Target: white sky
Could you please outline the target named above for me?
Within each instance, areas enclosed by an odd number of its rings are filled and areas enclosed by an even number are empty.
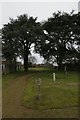
[[[18,16],[19,15],[26,13],[30,16],[37,17],[38,17],[38,20],[41,21],[46,19],[51,16],[52,16],[52,13],[59,10],[62,11],[71,12],[73,8],[77,13],[78,11],[78,3],[76,2],[3,2],[2,5],[2,24],[7,23],[9,19],[9,17],[14,18]]]
[[[12,18],[16,18],[18,15],[25,14],[23,13],[30,15],[28,16],[38,17],[38,21],[48,20],[47,19],[47,18],[52,16],[52,12],[53,13],[59,10],[63,12],[64,11],[69,13],[73,10],[75,10],[75,12],[78,12],[78,0],[56,0],[56,2],[48,2],[53,0],[42,0],[44,1],[40,0],[36,0],[38,1],[42,1],[40,2],[33,2],[30,0],[29,1],[29,3],[28,0],[26,0],[28,2],[24,2],[25,0],[15,0],[18,1],[19,2],[15,2],[16,1],[12,2],[9,2],[9,0],[3,0],[0,4],[0,27],[1,29],[2,25],[8,22],[10,17]],[[36,54],[35,56],[37,56],[38,62],[39,63],[43,62],[42,61],[42,57],[41,59],[40,56]]]

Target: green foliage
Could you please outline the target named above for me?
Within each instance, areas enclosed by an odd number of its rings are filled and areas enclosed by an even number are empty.
[[[28,16],[24,14],[25,15],[21,15],[16,18],[18,19],[10,19],[10,23],[9,23],[3,27],[2,31],[3,35],[3,53],[4,57],[10,59],[12,61],[17,56],[21,55],[24,59],[24,69],[27,70],[28,70],[28,56],[30,53],[30,48],[32,43],[36,43],[37,40],[40,33],[41,32],[39,28],[40,28],[40,23],[35,21],[37,20],[37,18],[29,17]]]
[[[68,62],[65,60],[73,58],[75,59],[77,58],[79,59],[78,55],[80,53],[79,48],[79,43],[78,43],[80,35],[79,32],[80,27],[79,22],[79,18],[80,14],[73,14],[73,10],[70,14],[66,13],[63,12],[62,14],[59,10],[58,12],[53,14],[53,17],[48,18],[48,20],[43,23],[42,28],[43,26],[43,31],[45,31],[44,34],[43,38],[41,42],[42,43],[38,45],[38,49],[39,49],[41,55],[45,57],[44,58],[48,60],[48,62],[50,58],[54,56],[57,60],[58,65],[61,66],[62,66],[62,62]],[[77,47],[74,46],[78,45],[77,46]],[[79,53],[78,52],[79,50]]]
[[[76,14],[73,13],[73,10],[70,14],[63,12],[62,14],[59,10],[57,13],[53,13],[53,17],[48,18],[48,20],[42,23],[38,22],[37,23],[37,18],[29,17],[25,14],[18,16],[17,19],[10,19],[10,22],[3,27],[2,31],[2,35],[3,41],[2,40],[3,46],[3,56],[10,61],[12,65],[13,62],[16,63],[16,57],[21,55],[23,57],[24,61],[24,68],[27,72],[28,68],[28,57],[31,52],[31,45],[34,44],[35,50],[38,53],[42,56],[48,61],[52,58],[53,60],[53,56],[55,57],[57,62],[60,67],[62,66],[63,62],[67,63],[67,59],[70,60],[73,58],[77,63],[76,59],[77,57],[79,63],[80,59],[80,23],[80,13]]]

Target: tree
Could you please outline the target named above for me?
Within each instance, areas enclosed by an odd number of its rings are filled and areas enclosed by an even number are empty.
[[[3,33],[3,35],[5,39],[4,40],[5,42],[3,43],[6,44],[7,46],[7,49],[9,47],[11,48],[7,50],[10,52],[7,52],[12,54],[10,51],[10,50],[13,51],[11,45],[12,44],[14,44],[13,46],[15,46],[19,49],[16,49],[16,53],[17,51],[19,56],[20,54],[24,59],[24,68],[26,72],[28,69],[28,57],[30,53],[31,44],[34,44],[32,43],[36,44],[37,40],[39,37],[41,33],[41,26],[39,22],[36,22],[37,18],[29,17],[25,14],[23,15],[21,15],[16,18],[18,19],[12,19],[11,18],[10,23],[7,24],[7,25],[9,29],[9,34],[8,38],[6,39],[5,35],[6,37],[6,35],[8,32],[7,33],[6,31],[4,35],[4,32]],[[2,29],[4,29],[5,32],[7,28],[6,26]],[[13,26],[13,28],[11,28],[9,27]],[[7,45],[6,43],[6,42],[9,44]],[[4,47],[5,50],[6,47],[5,47]],[[10,43],[11,43],[10,45],[9,43]]]
[[[12,72],[16,70],[16,58],[18,55],[18,50],[19,52],[18,46],[18,42],[16,38],[14,37],[15,35],[14,30],[14,26],[15,28],[14,24],[12,24],[11,22],[5,25],[4,26],[2,29],[2,48],[3,58],[7,58],[6,59],[9,65],[10,72]]]
[[[53,16],[54,17],[48,18],[48,20],[44,22],[43,26],[43,30],[46,31],[44,37],[45,35],[44,39],[46,39],[42,42],[44,43],[41,43],[41,49],[40,54],[44,56],[45,59],[49,60],[52,57],[50,56],[54,57],[53,56],[57,59],[57,62],[59,66],[60,69],[64,60],[66,63],[66,59],[70,57],[69,53],[71,53],[71,57],[75,55],[73,54],[76,53],[75,46],[74,48],[76,34],[74,34],[73,29],[73,25],[74,25],[76,20],[77,20],[77,18],[75,19],[73,12],[73,10],[70,14],[66,13],[63,13],[65,12],[61,13],[59,10],[58,13],[54,13]]]
[[[76,56],[78,59],[79,65],[80,63],[80,11],[77,15],[76,13],[73,17],[74,17],[73,32],[75,34],[75,38],[76,50],[77,51]]]

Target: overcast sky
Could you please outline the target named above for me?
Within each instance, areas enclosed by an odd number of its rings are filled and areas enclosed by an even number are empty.
[[[58,2],[60,0],[57,0],[57,2],[8,2],[6,0],[2,0],[4,1],[0,4],[0,18],[3,18],[1,19],[0,20],[0,27],[1,29],[2,25],[8,22],[9,22],[9,18],[15,18],[20,15],[25,13],[26,14],[30,15],[28,16],[38,17],[38,21],[42,21],[47,20],[47,18],[52,16],[52,13],[57,12],[59,10],[63,12],[64,11],[69,13],[73,10],[75,10],[76,14],[78,11],[78,2],[77,0],[75,1],[76,0],[71,0],[71,2]],[[38,63],[41,63],[43,59],[42,58],[41,59],[39,55],[35,54],[36,57],[37,55]]]
[[[9,21],[9,17],[14,18],[15,18],[19,15],[26,13],[30,16],[37,17],[38,17],[38,20],[41,21],[46,19],[51,16],[53,12],[60,10],[60,11],[71,12],[73,8],[77,13],[78,11],[78,3],[76,2],[5,2],[3,3],[2,4],[2,24],[4,24],[8,22]]]

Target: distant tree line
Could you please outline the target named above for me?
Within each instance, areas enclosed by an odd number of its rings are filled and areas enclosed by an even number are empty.
[[[78,13],[74,14],[73,10],[70,14],[63,12],[62,14],[59,10],[57,13],[53,13],[53,16],[47,19],[46,21],[42,22],[37,22],[37,16],[36,18],[30,17],[29,18],[26,14],[18,16],[16,19],[10,19],[10,22],[4,25],[2,29],[2,45],[3,57],[11,63],[9,64],[15,68],[14,70],[16,70],[16,59],[19,55],[20,56],[24,59],[24,70],[27,71],[28,71],[28,57],[31,53],[31,45],[34,44],[34,48],[35,52],[40,54],[40,55],[44,57],[44,59],[48,61],[54,57],[60,69],[62,68],[63,64],[65,64],[65,65],[69,63],[74,62],[76,66],[79,66],[80,60],[80,13]],[[10,67],[11,69],[13,68],[11,67]]]

